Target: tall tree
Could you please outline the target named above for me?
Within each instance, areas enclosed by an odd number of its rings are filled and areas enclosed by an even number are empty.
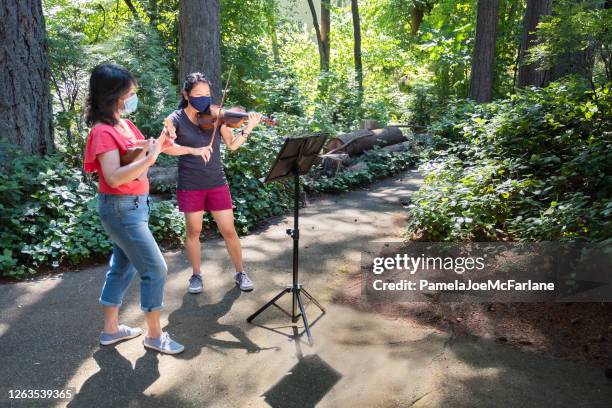
[[[50,69],[48,59],[48,49],[41,0],[16,1],[3,1],[0,7],[0,39],[0,94],[0,137],[7,137],[9,142],[22,148],[25,152],[43,155],[53,149],[52,113],[50,91]]]
[[[417,0],[413,2],[411,12],[411,34],[416,35],[424,18],[424,15],[432,9],[435,0]]]
[[[211,80],[213,101],[219,103],[221,99],[221,61],[220,38],[220,0],[206,0],[202,1],[192,0],[180,0],[179,5],[179,85],[183,81],[186,75],[192,72],[202,72]]]
[[[548,73],[544,70],[540,69],[537,63],[526,64],[529,49],[538,41],[535,33],[537,26],[540,21],[542,16],[550,14],[551,10],[551,0],[527,0],[527,5],[523,21],[523,30],[519,52],[519,68],[517,85],[521,87],[530,85],[539,86],[544,86],[547,81]]]
[[[584,78],[588,79],[592,77],[592,73],[595,60],[595,45],[592,41],[587,48],[568,50],[557,58],[556,62],[550,70],[550,80],[553,81],[570,74],[575,74]],[[574,11],[579,15],[583,15],[584,12],[594,12],[598,9],[609,8],[610,0],[600,1],[574,0],[577,4],[578,8],[569,8],[570,12]]]
[[[358,90],[359,103],[360,105],[363,97],[363,70],[362,63],[361,40],[361,36],[360,17],[358,5],[358,0],[351,0],[351,6],[353,26],[354,46],[354,60],[355,74]]]
[[[330,12],[331,4],[330,0],[321,0],[321,23],[319,24],[316,11],[313,0],[308,0],[309,7],[311,12],[316,35],[320,59],[320,68],[321,72],[325,72],[329,71],[330,61],[330,43],[329,38],[331,21],[330,20]]]
[[[276,13],[277,11],[275,7],[269,11],[266,16],[268,25],[268,28],[270,35],[272,50],[274,61],[276,64],[280,64],[280,57],[278,41],[276,28],[277,24],[276,19]]]
[[[479,0],[477,10],[476,36],[473,55],[470,85],[470,98],[480,103],[485,102],[491,102],[492,96],[494,73],[495,47],[499,4],[499,0]]]

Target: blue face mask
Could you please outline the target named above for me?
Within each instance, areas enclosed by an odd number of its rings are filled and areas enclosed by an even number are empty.
[[[133,112],[137,109],[138,99],[136,94],[135,94],[125,100],[124,103],[124,113],[128,114]]]
[[[200,96],[198,97],[189,97],[189,102],[193,108],[194,108],[200,113],[204,112],[210,107],[211,103],[211,97],[209,96]]]

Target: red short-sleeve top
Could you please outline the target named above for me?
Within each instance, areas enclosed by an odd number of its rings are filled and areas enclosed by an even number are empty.
[[[146,176],[123,184],[115,188],[108,185],[104,177],[98,157],[99,154],[114,150],[118,150],[120,155],[125,154],[129,148],[134,146],[133,142],[125,137],[116,129],[113,126],[105,124],[98,124],[92,128],[88,136],[85,150],[84,165],[85,172],[98,172],[99,178],[99,192],[107,194],[140,195],[149,193],[149,182]],[[135,125],[130,120],[125,120],[137,139],[144,140],[145,138]]]

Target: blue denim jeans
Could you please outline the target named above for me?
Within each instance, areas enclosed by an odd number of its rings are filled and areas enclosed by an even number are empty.
[[[102,305],[111,306],[120,306],[126,291],[136,271],[140,277],[140,305],[142,310],[146,312],[161,310],[163,306],[163,292],[167,274],[167,266],[162,254],[148,226],[150,210],[150,199],[148,195],[117,195],[98,193],[98,209],[103,228],[109,236],[113,243],[113,250],[109,267],[99,300]]]

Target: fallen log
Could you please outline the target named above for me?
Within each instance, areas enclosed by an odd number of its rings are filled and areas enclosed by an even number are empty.
[[[330,140],[325,147],[326,153],[345,153],[350,156],[354,156],[371,149],[377,145],[382,147],[399,143],[406,141],[406,138],[399,128],[395,127],[386,127],[381,129],[362,130],[340,135]]]

